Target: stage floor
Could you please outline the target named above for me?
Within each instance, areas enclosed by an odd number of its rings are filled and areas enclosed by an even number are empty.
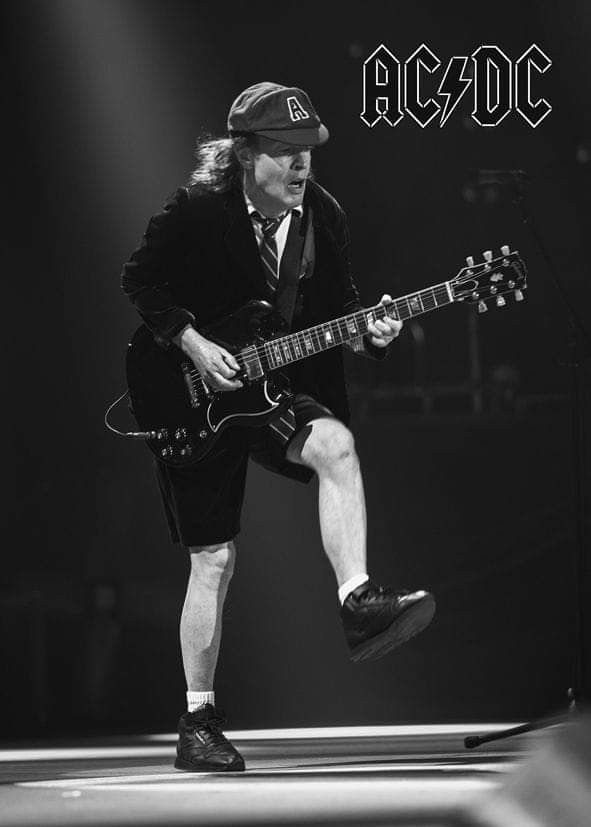
[[[175,739],[172,734],[95,740],[73,745],[39,744],[29,748],[17,747],[0,751],[2,787],[0,805],[1,825],[178,825],[330,824],[367,825],[469,825],[480,803],[503,782],[535,748],[539,734],[533,733],[466,750],[463,737],[514,724],[325,728],[226,732],[245,757],[247,771],[233,774],[181,773],[172,767]]]

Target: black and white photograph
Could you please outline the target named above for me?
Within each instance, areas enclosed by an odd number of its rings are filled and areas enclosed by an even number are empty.
[[[11,0],[4,4],[4,252],[6,523],[0,593],[0,633],[3,673],[0,712],[0,822],[7,827],[155,825],[325,825],[431,827],[591,827],[591,399],[591,7],[582,0],[526,0],[522,3],[268,0]]]

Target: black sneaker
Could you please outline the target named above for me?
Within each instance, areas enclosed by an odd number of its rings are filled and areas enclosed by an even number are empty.
[[[208,703],[193,712],[186,712],[180,718],[178,727],[179,739],[177,746],[177,755],[174,766],[178,769],[195,772],[204,772],[227,771],[232,772],[243,771],[245,767],[243,758],[230,742],[225,737],[222,731],[225,721],[222,713]]]
[[[341,618],[346,638],[350,648],[350,657],[352,661],[370,660],[378,658],[407,641],[421,631],[430,623],[435,611],[435,600],[428,591],[394,591],[388,588],[377,587],[367,581],[352,592],[345,601],[341,609]]]

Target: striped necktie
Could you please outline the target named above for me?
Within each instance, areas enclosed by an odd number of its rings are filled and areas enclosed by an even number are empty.
[[[251,215],[261,226],[263,237],[262,243],[260,247],[260,254],[264,267],[267,284],[272,291],[276,290],[279,277],[279,264],[277,243],[275,237],[278,228],[285,217],[285,214],[276,218],[268,218],[255,211]]]

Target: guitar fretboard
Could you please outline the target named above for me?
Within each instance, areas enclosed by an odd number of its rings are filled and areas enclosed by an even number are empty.
[[[390,303],[362,310],[268,342],[263,345],[243,352],[245,359],[259,358],[265,371],[272,370],[346,343],[367,333],[370,322],[389,317],[403,321],[454,302],[449,283],[445,282],[396,299]]]

